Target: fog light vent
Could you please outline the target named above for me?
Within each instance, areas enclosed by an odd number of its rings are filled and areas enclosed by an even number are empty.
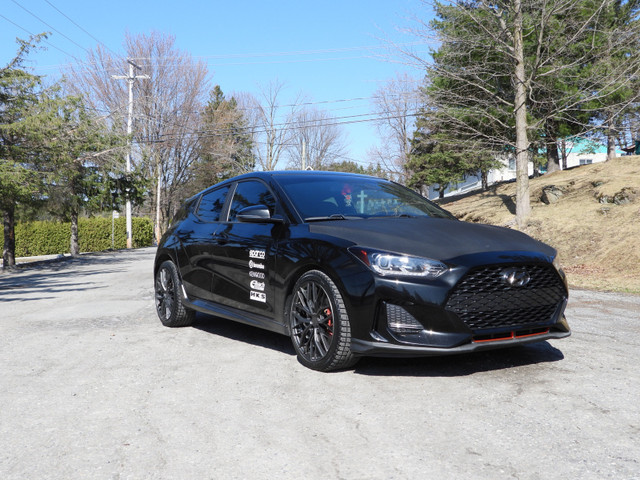
[[[408,312],[401,306],[390,304],[386,304],[387,322],[388,328],[393,332],[402,334],[411,333],[417,333],[423,330],[424,327]]]

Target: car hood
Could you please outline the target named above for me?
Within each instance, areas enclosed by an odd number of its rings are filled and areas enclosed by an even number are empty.
[[[475,224],[454,220],[426,217],[413,218],[376,218],[312,223],[308,226],[312,233],[323,234],[341,238],[360,246],[454,262],[456,258],[478,254],[514,252],[522,253],[527,252],[536,257],[551,258],[557,253],[553,248],[518,231],[506,228],[480,224]]]

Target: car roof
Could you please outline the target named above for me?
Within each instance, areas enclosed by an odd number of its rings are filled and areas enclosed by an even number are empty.
[[[256,171],[243,174],[227,179],[206,188],[189,198],[187,202],[192,200],[215,187],[218,187],[238,181],[249,179],[261,179],[267,181],[272,178],[283,177],[308,177],[312,176],[319,177],[348,177],[375,178],[382,181],[389,181],[385,179],[356,173],[332,171],[310,170],[275,170],[273,171]]]

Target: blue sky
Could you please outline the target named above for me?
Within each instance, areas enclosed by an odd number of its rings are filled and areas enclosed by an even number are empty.
[[[385,47],[385,39],[398,43],[414,43],[417,39],[401,30],[417,26],[413,17],[423,17],[428,13],[420,0],[352,0],[313,2],[276,0],[223,2],[147,0],[142,1],[0,0],[0,64],[5,65],[16,51],[15,37],[27,38],[29,33],[52,32],[45,50],[30,54],[31,65],[36,73],[58,78],[64,64],[85,59],[87,49],[95,48],[97,39],[115,52],[124,54],[122,45],[125,33],[140,34],[154,30],[175,35],[177,48],[205,61],[208,66],[212,85],[219,84],[225,93],[248,92],[257,96],[260,86],[276,80],[285,83],[283,104],[301,93],[312,102],[328,102],[317,106],[336,116],[360,115],[375,112],[370,100],[351,100],[371,97],[379,87],[398,73],[405,73],[420,79],[423,73],[393,58],[394,53]],[[343,126],[347,132],[348,158],[366,164],[366,152],[379,141],[374,124],[365,122]],[[56,10],[62,12],[81,27],[77,26]],[[426,54],[427,46],[419,46]]]

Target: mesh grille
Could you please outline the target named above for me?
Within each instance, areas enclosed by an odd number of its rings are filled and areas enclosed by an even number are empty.
[[[386,303],[387,319],[388,327],[393,331],[400,333],[413,333],[421,331],[424,327],[408,312],[400,306]]]
[[[482,330],[498,328],[518,328],[524,326],[549,323],[559,304],[563,302],[566,294],[563,284],[553,267],[544,265],[517,265],[518,268],[526,271],[530,277],[529,283],[521,287],[509,286],[503,279],[503,273],[510,265],[500,265],[473,269],[460,281],[451,294],[445,308],[455,313],[473,330]]]

